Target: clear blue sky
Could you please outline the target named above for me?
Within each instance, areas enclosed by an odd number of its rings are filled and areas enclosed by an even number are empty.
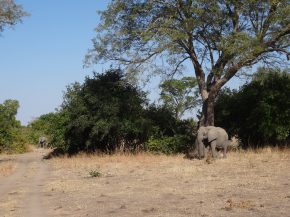
[[[100,65],[94,68],[84,69],[83,64],[84,57],[88,49],[92,47],[91,39],[95,36],[94,29],[99,22],[97,11],[105,9],[110,0],[16,0],[17,3],[22,5],[25,11],[32,15],[23,19],[23,23],[15,26],[14,29],[6,29],[0,38],[0,103],[7,99],[17,99],[20,103],[20,107],[18,111],[17,117],[21,122],[24,125],[43,114],[55,111],[62,102],[63,91],[66,91],[66,86],[76,81],[82,82],[87,75],[91,75],[93,70],[101,72],[106,68]],[[155,98],[158,94],[157,81],[154,80],[155,87],[150,87],[151,93],[148,97]],[[238,83],[231,81],[234,87]]]
[[[90,75],[93,69],[83,69],[83,59],[88,49],[92,47],[91,39],[95,36],[94,28],[98,25],[99,19],[96,10],[104,10],[110,0],[16,0],[16,4],[21,4],[25,10],[31,14],[29,17],[25,17],[22,24],[18,24],[12,29],[6,29],[2,34],[0,38],[0,104],[6,99],[17,99],[20,103],[17,118],[25,125],[33,119],[43,114],[54,111],[61,104],[63,92],[67,85],[75,81],[83,81],[86,75]],[[103,71],[100,65],[95,71]]]

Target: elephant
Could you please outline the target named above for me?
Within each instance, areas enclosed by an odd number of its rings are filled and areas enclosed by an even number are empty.
[[[218,155],[217,150],[218,149],[222,149],[223,151],[223,157],[226,158],[227,147],[229,143],[228,136],[227,132],[222,128],[218,127],[210,126],[206,126],[208,127],[200,127],[197,132],[197,137],[195,142],[195,146],[197,150],[198,158],[200,159],[205,157],[207,150],[208,152],[208,147],[210,147],[212,152],[213,158],[216,159]]]
[[[47,138],[42,136],[42,137],[39,138],[39,147],[44,148],[47,144]]]

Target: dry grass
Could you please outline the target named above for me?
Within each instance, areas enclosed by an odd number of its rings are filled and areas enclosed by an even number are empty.
[[[27,152],[31,152],[35,150],[37,147],[35,145],[31,144],[25,144]]]
[[[133,155],[105,155],[101,156],[91,155],[81,155],[69,158],[57,158],[50,161],[54,168],[54,176],[57,177],[46,186],[46,191],[59,195],[60,207],[57,211],[56,215],[64,215],[74,212],[76,216],[202,216],[283,216],[290,212],[290,151],[268,148],[257,150],[230,152],[227,159],[219,159],[208,163],[206,160],[185,160],[182,155],[173,156],[155,155],[144,153]],[[103,175],[94,179],[89,175],[91,171],[98,171]]]

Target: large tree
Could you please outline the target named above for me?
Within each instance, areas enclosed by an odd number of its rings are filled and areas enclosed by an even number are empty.
[[[87,63],[100,63],[104,61],[111,61],[126,67],[129,76],[131,72],[154,71],[159,71],[163,69],[166,73],[171,74],[182,71],[184,63],[188,60],[193,66],[192,76],[195,76],[198,82],[199,90],[203,103],[201,125],[214,125],[214,101],[219,91],[231,78],[244,69],[260,62],[273,63],[282,62],[289,58],[290,8],[289,0],[167,0],[114,0],[109,5],[107,9],[101,13],[101,21],[96,30],[97,34],[93,41],[93,47],[86,56]]]
[[[21,22],[22,17],[26,16],[29,14],[25,12],[24,12],[21,5],[16,4],[13,0],[0,0],[0,32],[2,32],[3,31],[5,27],[11,27],[15,25],[19,22]]]

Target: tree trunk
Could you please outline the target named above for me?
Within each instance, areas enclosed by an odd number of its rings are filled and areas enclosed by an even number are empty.
[[[213,97],[209,97],[207,100],[206,112],[205,115],[206,113],[205,125],[208,126],[214,126],[214,102],[215,98]]]
[[[203,102],[202,111],[202,116],[200,120],[200,126],[214,126],[214,98],[208,98]]]
[[[208,96],[203,102],[202,111],[202,118],[201,116],[199,127],[202,126],[214,126],[214,105],[216,94],[217,91],[211,91]]]

